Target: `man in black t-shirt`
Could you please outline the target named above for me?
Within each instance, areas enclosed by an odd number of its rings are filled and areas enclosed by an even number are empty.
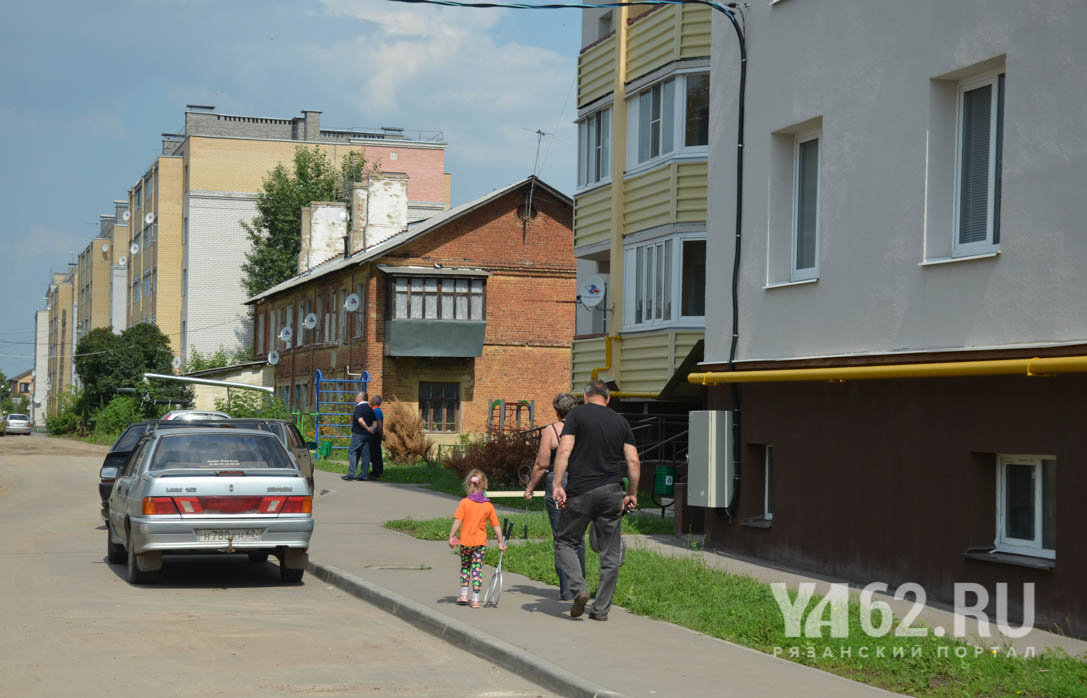
[[[348,450],[349,460],[349,472],[341,479],[367,481],[370,467],[370,439],[376,428],[376,417],[374,412],[367,402],[367,395],[361,392],[356,395],[356,404],[352,417],[352,433],[350,445]],[[356,478],[356,469],[359,475]]]
[[[601,568],[597,593],[588,617],[595,620],[606,620],[617,580],[621,551],[621,516],[623,511],[636,508],[640,465],[633,432],[626,419],[609,408],[610,393],[604,381],[593,380],[585,388],[585,404],[573,409],[566,418],[555,461],[553,481],[553,498],[562,510],[556,544],[556,559],[575,596],[570,615],[575,618],[582,614],[591,596],[576,554],[577,543],[583,540],[587,526],[591,522],[600,547]],[[624,476],[629,479],[625,495],[621,483]],[[568,468],[569,476],[565,489],[561,483]]]

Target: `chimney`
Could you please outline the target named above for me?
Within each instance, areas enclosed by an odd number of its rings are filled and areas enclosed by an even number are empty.
[[[304,126],[303,130],[304,140],[311,141],[315,141],[320,140],[320,128],[321,112],[313,110],[302,110],[304,118]]]
[[[351,240],[350,244],[352,252],[370,248],[405,230],[408,224],[408,198],[407,189],[409,178],[405,173],[385,173],[368,176],[367,181],[353,185],[351,198],[352,214]]]
[[[309,207],[302,207],[302,219],[301,244],[298,262],[298,273],[301,274],[334,258],[340,254],[341,240],[347,236],[347,207],[341,202],[312,202]]]

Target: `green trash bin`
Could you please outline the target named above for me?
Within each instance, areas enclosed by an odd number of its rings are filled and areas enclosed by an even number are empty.
[[[658,496],[670,497],[674,497],[674,487],[676,470],[675,466],[669,465],[658,465],[655,470],[654,485],[654,494]]]
[[[319,444],[318,453],[318,457],[324,459],[329,459],[332,455],[333,443],[327,440]]]

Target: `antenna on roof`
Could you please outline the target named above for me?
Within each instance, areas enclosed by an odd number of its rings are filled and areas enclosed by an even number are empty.
[[[537,180],[537,172],[539,164],[540,147],[545,136],[552,136],[555,134],[538,129],[534,132],[537,136],[537,145],[533,169],[531,177],[529,192],[527,196],[523,211],[518,214],[522,221],[522,241],[524,245],[527,238],[527,223],[535,217],[532,206],[535,184]]]

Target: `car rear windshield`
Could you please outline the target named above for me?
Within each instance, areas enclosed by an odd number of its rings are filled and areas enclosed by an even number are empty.
[[[144,434],[148,427],[146,424],[135,424],[127,428],[118,439],[112,447],[110,451],[119,451],[130,452],[134,449],[140,438]]]
[[[207,434],[178,434],[164,435],[156,448],[149,471],[159,471],[173,469],[198,469],[221,470],[284,468],[293,468],[292,463],[275,437],[222,432]]]
[[[8,419],[12,420],[29,421],[27,415],[15,414],[8,415]]]

